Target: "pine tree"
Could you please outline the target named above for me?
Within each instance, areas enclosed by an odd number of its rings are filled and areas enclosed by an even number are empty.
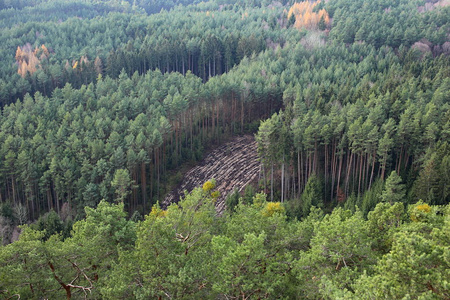
[[[301,196],[301,203],[302,213],[303,217],[308,217],[309,213],[312,206],[319,207],[323,207],[323,200],[322,187],[321,183],[319,179],[316,175],[312,175],[309,179]]]
[[[124,203],[124,202],[131,193],[131,189],[133,188],[133,182],[130,175],[129,171],[125,169],[118,169],[115,173],[113,179],[110,186],[114,187],[117,195],[116,201],[120,203]]]
[[[397,175],[396,171],[392,171],[390,175],[386,180],[385,187],[381,195],[381,199],[383,202],[387,202],[391,204],[391,205],[396,202],[402,202],[405,198],[405,188],[404,184],[401,183],[402,181],[401,177]]]

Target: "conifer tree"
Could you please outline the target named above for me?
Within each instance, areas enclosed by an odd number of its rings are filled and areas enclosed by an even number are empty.
[[[385,186],[383,191],[381,195],[381,200],[392,205],[393,203],[400,202],[404,201],[405,197],[405,188],[404,184],[400,183],[403,181],[399,175],[398,176],[396,171],[392,171],[390,175],[386,180]]]

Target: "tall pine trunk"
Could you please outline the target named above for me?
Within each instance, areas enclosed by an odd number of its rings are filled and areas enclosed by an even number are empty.
[[[285,168],[284,155],[283,153],[282,166],[281,183],[281,202],[284,202],[284,187],[285,181],[284,183]]]

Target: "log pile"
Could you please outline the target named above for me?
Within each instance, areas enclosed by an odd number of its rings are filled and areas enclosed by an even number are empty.
[[[225,210],[225,200],[227,196],[235,190],[242,192],[248,184],[258,179],[260,172],[260,163],[257,159],[257,145],[253,136],[247,135],[238,137],[227,143],[219,147],[206,156],[206,158],[184,175],[181,185],[166,196],[162,204],[164,208],[174,202],[178,202],[180,198],[184,195],[184,191],[192,191],[195,187],[202,186],[207,180],[216,179],[216,190],[220,191],[220,196],[217,200],[216,205],[216,209],[219,215]]]

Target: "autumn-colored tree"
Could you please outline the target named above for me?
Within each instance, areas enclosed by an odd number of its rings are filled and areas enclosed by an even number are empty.
[[[281,213],[282,215],[285,211],[284,207],[282,206],[281,202],[268,202],[262,212],[263,216],[267,217],[271,217],[272,216],[276,213]]]
[[[49,55],[49,51],[45,45],[43,45],[41,46],[42,54],[45,55],[47,58]]]
[[[295,22],[293,26],[298,29],[306,28],[309,29],[323,29],[327,27],[330,23],[330,19],[328,13],[323,8],[317,12],[313,12],[314,7],[321,1],[314,2],[304,1],[305,2],[296,3],[291,7],[288,13],[288,20],[292,19],[292,16],[294,16]]]
[[[101,59],[97,56],[94,62],[94,67],[97,74],[102,74],[103,72],[103,64]]]
[[[39,64],[41,60],[48,58],[49,52],[46,46],[42,45],[41,47],[36,47],[33,51],[30,44],[27,44],[22,47],[18,46],[16,52],[15,58],[17,62],[18,66],[18,73],[21,77],[25,77],[28,71],[31,75],[36,71]]]

